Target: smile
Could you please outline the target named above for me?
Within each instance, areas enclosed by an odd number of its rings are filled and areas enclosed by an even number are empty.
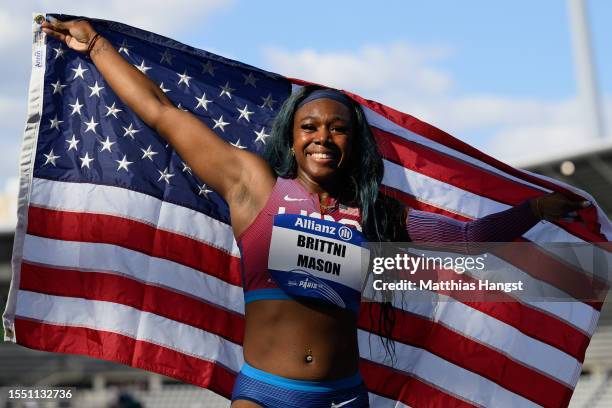
[[[339,159],[337,155],[333,153],[317,152],[310,153],[306,152],[306,158],[317,164],[327,166],[336,166]]]
[[[306,155],[311,157],[316,160],[331,160],[335,159],[335,155],[334,155],[330,153],[322,153],[316,152],[318,153],[307,153]]]

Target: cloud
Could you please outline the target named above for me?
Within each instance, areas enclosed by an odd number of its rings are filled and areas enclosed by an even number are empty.
[[[113,20],[118,21],[164,35],[174,37],[188,28],[202,24],[214,14],[232,6],[235,0],[175,0],[171,1],[151,0],[110,0],[100,1],[37,0],[27,2],[5,1],[0,9],[0,25],[2,32],[0,39],[0,55],[3,62],[0,66],[0,186],[3,179],[17,174],[18,157],[22,131],[26,118],[27,93],[31,62],[31,32],[33,12],[53,12]]]
[[[19,154],[19,150],[21,143],[21,137],[26,118],[26,100],[25,95],[17,100],[16,99],[0,95],[0,154],[2,158],[0,161],[0,187],[3,183],[3,179],[7,177],[16,175],[18,170]]]
[[[410,89],[415,96],[444,93],[448,91],[452,84],[448,74],[429,65],[428,63],[447,57],[451,51],[441,47],[416,47],[401,42],[386,46],[366,46],[355,52],[333,52],[323,53],[312,50],[304,50],[293,52],[271,47],[264,50],[264,57],[270,65],[284,74],[336,87],[357,90],[361,93],[379,93],[390,88],[391,84],[402,89]]]
[[[228,8],[233,5],[234,0],[174,0],[170,2],[163,0],[114,0],[96,1],[52,0],[36,0],[28,2],[8,2],[0,11],[0,22],[3,28],[3,35],[0,39],[0,49],[10,46],[17,39],[23,37],[20,31],[29,30],[31,26],[31,16],[33,12],[59,13],[77,15],[118,21],[161,34],[170,35],[196,24],[201,24],[214,13]]]
[[[535,112],[542,114],[539,120],[528,117],[521,119],[517,119],[516,123],[503,126],[486,142],[484,149],[487,153],[512,163],[532,163],[547,158],[560,157],[576,152],[601,141],[591,134],[591,130],[587,124],[585,112],[578,99],[572,99],[563,101],[542,103]],[[607,123],[612,123],[612,101],[608,101],[603,104],[604,116],[607,116]],[[608,128],[607,140],[611,140],[612,136]]]
[[[372,45],[354,51],[320,52],[313,50],[292,51],[271,47],[264,49],[264,55],[271,70],[290,76],[353,91],[367,98],[373,99],[415,116],[444,130],[497,158],[511,163],[539,157],[544,153],[570,153],[573,146],[591,143],[581,106],[575,98],[549,100],[532,97],[512,97],[490,94],[459,94],[454,87],[455,80],[449,72],[439,68],[452,54],[449,48],[437,46],[433,47],[417,46],[404,43],[397,43],[393,45]],[[612,118],[612,104],[609,100],[605,113],[608,124]]]

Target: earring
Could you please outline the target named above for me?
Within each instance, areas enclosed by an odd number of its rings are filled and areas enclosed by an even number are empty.
[[[291,154],[293,156],[295,156],[295,152],[293,147],[290,148]]]

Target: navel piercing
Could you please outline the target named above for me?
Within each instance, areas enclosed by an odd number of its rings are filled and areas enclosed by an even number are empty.
[[[305,360],[307,363],[311,363],[313,360],[312,352],[311,349],[308,349],[307,352],[307,356],[306,354]]]

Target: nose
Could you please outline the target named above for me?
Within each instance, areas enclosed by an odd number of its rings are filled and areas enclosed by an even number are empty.
[[[328,143],[331,137],[331,133],[327,127],[323,127],[317,132],[317,136],[314,142],[319,144],[324,145]]]

